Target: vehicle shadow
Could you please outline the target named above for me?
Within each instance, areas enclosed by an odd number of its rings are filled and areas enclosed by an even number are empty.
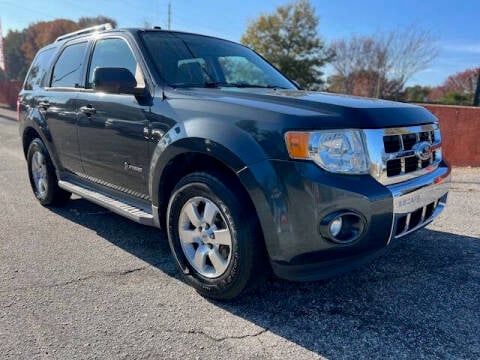
[[[375,354],[374,358],[480,358],[480,270],[480,239],[461,235],[424,229],[393,244],[389,252],[360,269],[328,280],[318,282],[296,283],[273,279],[254,292],[230,303],[211,302],[217,306],[268,330],[317,354],[330,359],[347,358],[365,358],[365,354]],[[51,209],[60,215],[97,232],[99,236],[175,278],[180,278],[170,253],[164,233],[156,229],[142,226],[107,211],[83,199],[74,199],[66,207]]]

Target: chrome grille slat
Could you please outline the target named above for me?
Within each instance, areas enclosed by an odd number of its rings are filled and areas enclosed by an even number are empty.
[[[365,130],[365,139],[370,159],[371,166],[370,173],[381,183],[387,185],[405,181],[423,175],[432,171],[437,168],[442,159],[440,130],[437,123],[423,125],[398,128],[373,129]],[[430,157],[424,160],[417,155],[422,145],[415,145],[427,142],[431,147],[431,152]]]
[[[423,223],[425,219],[426,211],[427,210],[426,206],[422,208],[421,222]]]
[[[405,227],[404,228],[402,232],[406,232],[408,231],[411,217],[411,213],[408,213],[406,219]]]
[[[423,207],[408,213],[402,215],[398,215],[394,220],[394,226],[393,237],[398,238],[402,237],[416,230],[425,226],[429,223],[440,214],[444,207],[446,199],[446,195],[443,195],[442,198],[435,201]],[[422,216],[417,223],[411,224],[412,215],[420,210],[422,211]],[[430,206],[430,211],[427,215],[427,210]]]

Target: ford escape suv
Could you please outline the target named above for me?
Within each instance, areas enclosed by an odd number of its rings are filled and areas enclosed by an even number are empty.
[[[292,280],[313,280],[328,277],[354,267],[371,258],[391,243],[431,222],[445,207],[451,170],[443,160],[438,120],[422,107],[386,101],[357,98],[302,90],[251,49],[229,41],[195,34],[155,29],[115,29],[104,25],[64,35],[37,53],[18,98],[20,129],[32,189],[39,202],[45,206],[65,203],[73,193],[139,223],[165,229],[174,259],[186,281],[204,296],[219,299],[231,299],[256,283],[270,270],[279,277]]]

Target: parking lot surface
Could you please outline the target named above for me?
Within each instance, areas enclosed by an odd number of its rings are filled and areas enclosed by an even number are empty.
[[[326,281],[306,283],[295,283],[272,279],[257,291],[230,304],[207,301],[180,280],[162,230],[140,226],[76,196],[62,208],[44,208],[36,201],[30,189],[14,113],[2,110],[0,120],[0,357],[9,359],[132,358],[239,359],[310,359],[433,358],[479,359],[480,353],[480,169],[455,169],[448,205],[442,216],[425,229],[396,242],[386,254],[357,270]]]

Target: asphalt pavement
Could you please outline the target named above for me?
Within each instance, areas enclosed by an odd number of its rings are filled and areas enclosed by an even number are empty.
[[[386,254],[360,269],[327,281],[304,283],[270,280],[255,292],[235,302],[225,304],[206,300],[182,282],[170,255],[164,232],[139,225],[77,197],[61,208],[44,208],[36,201],[30,189],[14,113],[0,108],[0,357],[8,359],[89,359],[94,358],[133,359],[153,358],[178,359],[386,359],[437,358],[454,359],[480,359],[480,169],[463,168],[454,170],[452,187],[447,208],[435,222],[423,230],[397,241]]]

